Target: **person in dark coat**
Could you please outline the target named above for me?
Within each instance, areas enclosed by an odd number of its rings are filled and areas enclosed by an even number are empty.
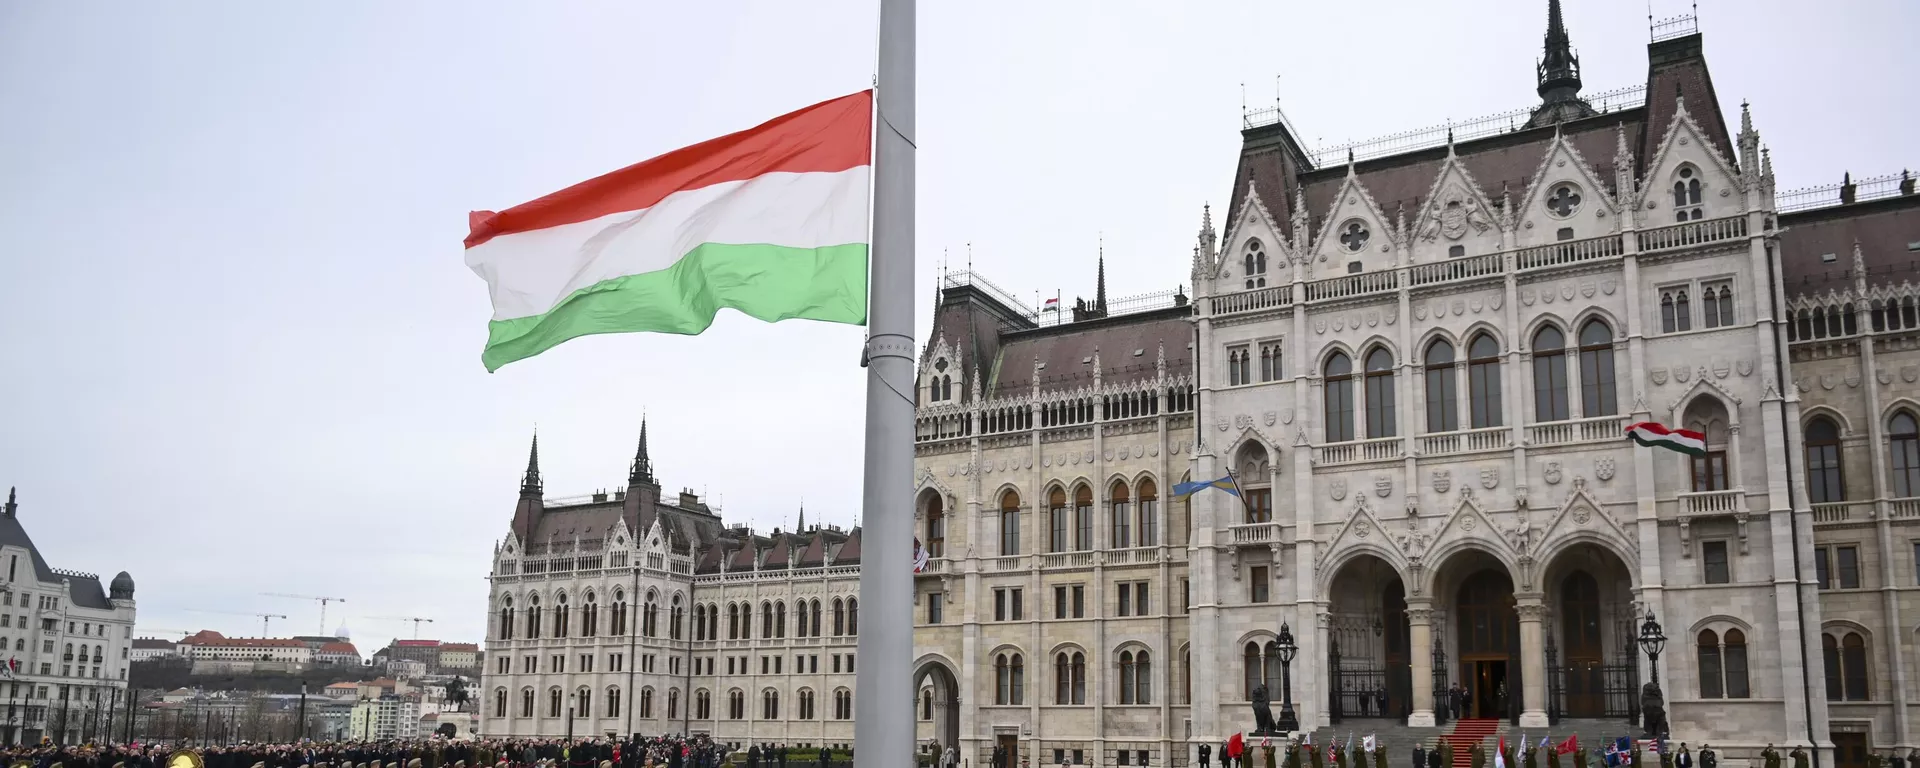
[[[1427,761],[1427,752],[1422,744],[1418,744],[1413,748],[1412,759],[1412,764],[1413,768],[1428,768]]]
[[[1438,749],[1427,751],[1427,764],[1428,768],[1443,768],[1442,764],[1442,751]],[[1446,766],[1445,768],[1451,768],[1451,766]]]
[[[829,768],[831,764],[831,753],[828,747],[823,746],[819,751],[817,760],[819,768]]]
[[[751,745],[747,752],[747,768],[759,768],[762,755],[762,751],[758,745]]]
[[[783,744],[774,748],[776,758],[779,768],[787,768],[787,756],[788,750]]]
[[[1206,768],[1210,763],[1210,758],[1211,750],[1210,745],[1203,743],[1197,747],[1197,753],[1198,765]]]

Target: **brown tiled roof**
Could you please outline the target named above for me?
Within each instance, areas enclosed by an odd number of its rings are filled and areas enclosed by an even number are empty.
[[[856,564],[860,562],[861,552],[860,544],[862,531],[857,525],[848,535],[847,539],[841,543],[838,549],[833,556],[833,564],[838,565]]]
[[[1782,270],[1786,297],[1850,290],[1853,286],[1853,247],[1859,243],[1869,285],[1874,286],[1909,282],[1920,284],[1920,250],[1912,249],[1920,246],[1920,193],[1784,214],[1780,216]],[[1830,263],[1821,260],[1824,254],[1834,254],[1835,260]]]
[[[1702,35],[1695,34],[1649,44],[1649,72],[1647,86],[1646,129],[1638,148],[1637,158],[1642,172],[1651,160],[1678,108],[1677,97],[1683,97],[1688,112],[1731,166],[1738,160],[1704,57]]]
[[[441,646],[441,651],[468,652],[473,652],[478,651],[478,645],[474,643],[446,643]]]
[[[1040,372],[1040,388],[1045,392],[1093,384],[1092,356],[1099,351],[1103,383],[1114,384],[1151,379],[1156,375],[1156,357],[1164,344],[1168,373],[1183,373],[1191,370],[1193,327],[1187,320],[1191,307],[1176,307],[1065,324],[1033,331],[1023,331],[1001,339],[1001,357],[996,363],[989,390],[997,397],[1022,396],[1031,391],[1035,357],[1046,365]]]

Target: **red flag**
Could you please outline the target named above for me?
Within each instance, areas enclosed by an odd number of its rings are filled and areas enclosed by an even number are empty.
[[[1577,733],[1557,745],[1555,749],[1556,754],[1564,755],[1574,753],[1579,749],[1577,739]]]
[[[1227,746],[1227,751],[1230,757],[1238,760],[1244,752],[1244,744],[1242,734],[1236,732],[1229,740]]]

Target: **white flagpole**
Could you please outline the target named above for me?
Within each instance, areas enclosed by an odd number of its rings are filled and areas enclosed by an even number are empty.
[[[869,616],[859,636],[855,704],[855,768],[894,768],[912,764],[914,744],[912,601],[914,582],[910,557],[912,534],[914,343],[915,174],[916,0],[881,0],[878,48],[876,144],[867,346],[863,357],[868,368],[860,596]]]

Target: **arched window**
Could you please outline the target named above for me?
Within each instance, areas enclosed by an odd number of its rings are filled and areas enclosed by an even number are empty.
[[[513,639],[513,605],[512,596],[503,596],[499,613],[499,639],[508,640]]]
[[[1056,486],[1049,492],[1048,499],[1049,551],[1056,553],[1069,551],[1069,513],[1064,490]]]
[[[669,690],[667,700],[666,719],[671,720],[678,720],[678,708],[679,692],[677,688]]]
[[[591,717],[591,702],[592,700],[591,691],[587,688],[582,687],[576,692],[575,701],[576,710],[575,715],[582,719],[587,719]]]
[[[582,610],[582,632],[581,636],[590,638],[595,636],[597,628],[597,611],[596,594],[589,592],[585,595]]]
[[[1021,554],[1020,537],[1020,501],[1017,493],[1009,490],[1000,497],[1000,556],[1010,556]]]
[[[1192,701],[1192,673],[1191,650],[1182,651],[1181,668],[1182,698],[1179,703],[1191,705]]]
[[[707,640],[706,631],[707,612],[704,605],[695,605],[693,616],[694,639],[696,642]]]
[[[1090,551],[1094,546],[1093,536],[1094,510],[1092,489],[1084,484],[1075,489],[1075,531],[1074,542],[1076,551]]]
[[[798,718],[802,720],[814,720],[814,693],[809,689],[801,689],[796,696],[798,713]]]
[[[627,633],[628,621],[628,606],[624,592],[620,590],[616,590],[613,597],[611,629],[611,634],[615,636],[623,636]],[[710,632],[708,636],[712,639],[717,639],[717,632]],[[717,622],[717,611],[710,619]]]
[[[775,616],[772,602],[767,601],[763,601],[761,607],[761,622],[762,626],[761,637],[763,638],[770,639],[775,637]]]
[[[858,601],[856,597],[848,597],[847,602],[848,611],[847,632],[848,636],[857,636],[859,631],[858,626]]]
[[[845,633],[845,609],[843,600],[837,597],[833,599],[833,636],[843,636]]]
[[[1532,344],[1535,416],[1536,421],[1558,421],[1570,418],[1567,387],[1565,338],[1561,331],[1554,326],[1543,326],[1535,333]]]
[[[1151,704],[1151,678],[1149,653],[1145,650],[1122,652],[1119,659],[1119,703],[1140,705]]]
[[[1368,438],[1381,438],[1394,436],[1396,432],[1394,377],[1394,364],[1392,356],[1386,349],[1377,347],[1366,356],[1365,367],[1366,426]]]
[[[508,709],[507,692],[505,688],[499,688],[495,690],[494,698],[494,716],[500,718],[505,718],[508,714]]]
[[[675,594],[672,598],[669,632],[669,639],[680,640],[682,636],[682,622],[685,610],[681,605],[682,599],[679,594]]]
[[[1109,495],[1111,512],[1110,530],[1113,549],[1125,549],[1133,546],[1131,518],[1132,510],[1129,501],[1129,489],[1124,481],[1116,481],[1110,488]]]
[[[1344,353],[1336,352],[1328,358],[1324,368],[1324,426],[1326,442],[1344,442],[1354,440],[1353,368],[1351,360]]]
[[[1490,334],[1482,332],[1476,335],[1469,344],[1469,389],[1471,428],[1497,427],[1503,424],[1501,396],[1502,389],[1500,352],[1499,345]]]
[[[1920,496],[1920,425],[1911,414],[1903,411],[1895,415],[1890,424],[1889,437],[1889,455],[1893,475],[1891,479],[1895,496],[1901,498]]]
[[[714,603],[708,603],[708,616],[709,626],[707,635],[710,640],[719,640],[718,623],[720,614],[718,605]]]
[[[1807,426],[1804,439],[1806,455],[1809,500],[1813,503],[1826,503],[1843,501],[1846,497],[1842,469],[1838,428],[1833,420],[1823,416],[1814,418]]]
[[[1267,259],[1262,243],[1256,239],[1248,240],[1243,261],[1245,280],[1245,288],[1249,290],[1266,286],[1265,276],[1267,269]]]
[[[1130,651],[1122,651],[1119,657],[1118,666],[1118,704],[1134,704],[1135,693],[1134,654]]]
[[[853,716],[852,692],[846,688],[836,689],[834,694],[835,702],[835,720],[851,720]]]
[[[1823,659],[1825,664],[1827,697],[1831,701],[1866,701],[1870,699],[1869,692],[1866,645],[1861,633],[1849,631],[1839,638],[1831,634],[1822,634]]]
[[[1738,629],[1729,629],[1725,632],[1723,653],[1726,679],[1726,697],[1731,698],[1750,698],[1747,660],[1748,656],[1743,633]]]
[[[744,692],[738,689],[735,689],[729,692],[729,711],[730,719],[737,720],[745,719],[745,705]]]
[[[1712,630],[1704,630],[1698,635],[1697,656],[1697,664],[1700,676],[1700,697],[1710,699],[1724,697],[1724,680],[1722,659],[1718,635]]]
[[[776,690],[769,688],[763,691],[763,708],[762,719],[769,720],[779,720],[779,696]]]
[[[526,635],[528,639],[539,639],[542,622],[542,613],[540,608],[538,594],[529,595],[529,605],[526,612]]]
[[[821,601],[816,598],[810,601],[810,606],[811,620],[813,631],[812,636],[819,637],[822,633],[822,606]]]
[[[561,691],[558,687],[550,688],[549,697],[548,717],[561,717],[563,712],[562,705],[563,696]]]
[[[1702,184],[1692,166],[1682,166],[1678,171],[1676,180],[1673,186],[1674,204],[1676,211],[1676,221],[1681,222],[1701,219],[1703,215],[1701,208]]]
[[[734,603],[729,603],[727,607],[728,619],[729,624],[728,639],[731,640],[739,639],[739,627],[740,623],[739,606]]]
[[[996,684],[995,704],[1017,706],[1023,704],[1024,664],[1020,653],[1001,653],[996,655],[994,663]]]
[[[520,716],[524,718],[532,718],[535,714],[535,691],[531,688],[526,688],[522,690],[521,703],[521,712]]]
[[[710,691],[704,689],[696,690],[694,718],[700,720],[712,720],[712,707]]]
[[[553,614],[553,638],[564,638],[568,637],[570,614],[567,595],[560,593],[556,599],[556,604]]]
[[[920,700],[921,711],[920,718],[923,721],[932,721],[933,699],[933,693],[930,687],[922,690]]]
[[[782,601],[776,601],[774,605],[774,638],[784,638],[786,635],[786,604]]]
[[[1063,651],[1056,654],[1055,663],[1055,676],[1056,688],[1055,705],[1069,705],[1074,703],[1072,697],[1072,655]]]
[[[1457,406],[1457,387],[1455,371],[1455,357],[1453,345],[1444,340],[1436,340],[1427,347],[1424,360],[1426,427],[1427,432],[1450,432],[1458,429]]]
[[[1138,546],[1157,546],[1159,526],[1157,503],[1157,487],[1153,480],[1149,478],[1139,481],[1137,502],[1138,512]]]
[[[928,556],[936,558],[944,556],[944,544],[947,521],[944,512],[944,500],[938,493],[930,495],[926,511],[926,549]]]
[[[795,604],[795,636],[800,638],[809,637],[809,617],[806,600],[797,600]]]
[[[1245,645],[1243,656],[1243,697],[1248,700],[1252,700],[1255,688],[1263,682],[1263,661],[1260,646],[1254,642],[1250,642]]]

